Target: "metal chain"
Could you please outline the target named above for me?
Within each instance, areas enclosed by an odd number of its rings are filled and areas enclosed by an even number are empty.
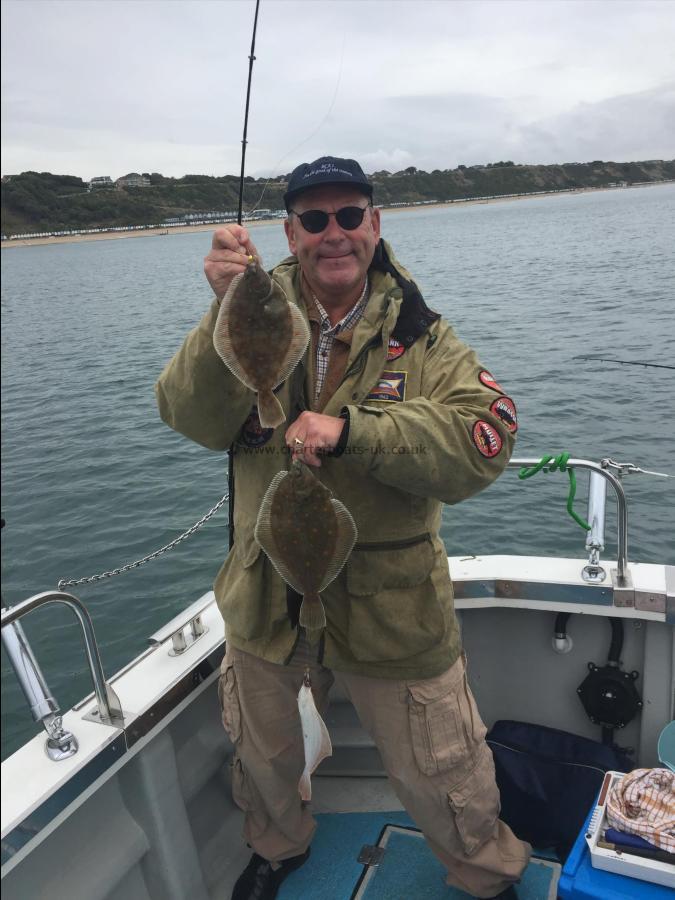
[[[78,585],[95,583],[138,567],[158,557],[173,548],[196,532],[201,527],[218,511],[229,498],[229,492],[226,492],[216,505],[209,510],[204,516],[174,540],[155,551],[133,562],[103,573],[73,580],[59,580],[57,589],[61,591],[68,587],[72,587]]]

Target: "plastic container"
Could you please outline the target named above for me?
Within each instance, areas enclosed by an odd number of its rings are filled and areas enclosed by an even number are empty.
[[[586,836],[591,826],[591,820],[597,808],[594,804],[583,827],[578,836],[562,871],[558,886],[558,895],[561,900],[673,900],[675,894],[672,888],[637,878],[593,867],[589,848]],[[611,773],[619,775],[623,773]]]

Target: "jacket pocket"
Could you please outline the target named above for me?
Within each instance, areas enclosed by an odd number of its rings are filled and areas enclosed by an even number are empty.
[[[218,683],[218,690],[223,726],[234,745],[241,739],[241,712],[238,694],[236,676],[234,666],[230,663],[221,673]]]
[[[493,836],[500,809],[500,798],[495,779],[495,772],[492,754],[487,744],[481,744],[477,764],[463,781],[448,790],[448,801],[454,815],[455,824],[466,855],[471,856]]]
[[[438,563],[431,539],[425,534],[416,539],[390,543],[357,545],[350,557],[346,572],[346,581],[349,598],[349,647],[357,660],[370,662],[400,659],[416,655],[436,644],[444,637],[446,625],[444,613],[437,594],[432,573]]]
[[[235,546],[226,559],[214,582],[214,590],[218,605],[225,622],[226,635],[231,633],[247,640],[254,640],[264,636],[269,624],[273,594],[281,590],[280,582],[259,546],[251,536],[249,541],[242,531],[236,537]]]

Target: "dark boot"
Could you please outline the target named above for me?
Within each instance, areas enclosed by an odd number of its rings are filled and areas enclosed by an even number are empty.
[[[231,900],[273,900],[276,896],[282,882],[290,873],[304,864],[310,855],[310,848],[303,854],[280,862],[280,868],[273,870],[271,864],[256,853],[253,854],[247,866],[238,879],[234,887]]]
[[[499,894],[489,899],[492,900],[518,900],[518,896],[514,886],[510,884],[510,886]]]

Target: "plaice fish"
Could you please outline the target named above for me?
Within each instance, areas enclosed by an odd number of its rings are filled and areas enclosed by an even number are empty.
[[[264,496],[256,524],[255,537],[283,579],[297,592],[304,595],[299,615],[299,624],[308,630],[310,641],[326,624],[326,616],[320,594],[337,576],[344,565],[357,538],[357,530],[350,513],[312,473],[304,463],[296,458],[288,471],[277,473]]]
[[[213,340],[216,351],[236,377],[249,388],[257,392],[257,404],[261,426],[274,428],[284,422],[286,417],[280,402],[273,392],[291,373],[305,352],[310,336],[308,327],[298,307],[289,302],[281,286],[273,281],[254,257],[250,257],[245,271],[234,278],[222,301],[214,330]]]
[[[332,755],[332,746],[327,728],[316,707],[311,688],[311,684],[308,671],[306,672],[298,696],[298,706],[302,728],[305,765],[299,784],[299,790],[302,800],[307,801],[311,800],[311,776],[322,760]]]

